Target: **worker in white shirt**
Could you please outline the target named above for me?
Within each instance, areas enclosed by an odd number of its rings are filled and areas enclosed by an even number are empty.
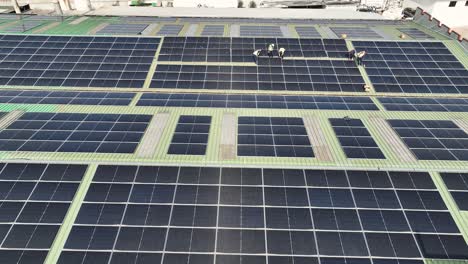
[[[285,50],[285,48],[281,47],[279,50],[279,56],[282,60],[284,58]]]
[[[258,62],[258,58],[261,52],[261,49],[258,49],[254,51],[253,54],[253,59],[256,64]]]
[[[363,65],[363,57],[366,55],[366,51],[362,51],[360,52],[359,52],[356,54],[357,62],[358,65]]]
[[[267,51],[268,52],[268,56],[271,58],[273,56],[273,52],[275,45],[276,44],[269,44]]]

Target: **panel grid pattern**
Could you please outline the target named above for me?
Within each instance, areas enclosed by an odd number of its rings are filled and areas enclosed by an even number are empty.
[[[320,34],[315,27],[311,26],[297,26],[295,27],[296,31],[301,38],[321,38],[321,36]]]
[[[169,24],[164,24],[161,28],[157,33],[157,35],[162,36],[176,36],[179,34],[183,27],[183,25]]]
[[[375,159],[385,159],[384,155],[372,137],[363,123],[360,119],[340,118],[331,118],[329,120],[342,147],[345,153],[348,158]]]
[[[269,64],[274,63],[280,65],[282,61],[270,59],[266,59],[266,50],[269,44],[274,44],[278,48],[282,47],[286,49],[285,57],[321,57],[344,58],[348,52],[345,41],[341,39],[303,39],[281,38],[234,38],[212,37],[166,37],[162,45],[158,59],[160,61],[184,61],[189,62],[193,61],[224,62],[252,62],[252,52],[258,49],[262,49],[258,64]],[[273,54],[277,57],[276,49]]]
[[[454,200],[460,210],[468,211],[468,173],[440,173],[441,176],[446,186]]]
[[[408,111],[431,112],[468,112],[468,99],[462,98],[428,98],[406,97],[381,97],[377,98],[387,111]]]
[[[291,157],[314,157],[314,155],[302,118],[263,117],[238,117],[238,138],[237,142],[238,146],[237,151],[237,156],[256,156]]]
[[[330,28],[337,36],[341,36],[342,34],[346,34],[348,38],[365,39],[380,39],[384,38],[371,28],[357,27],[330,27]]]
[[[419,160],[457,160],[464,161],[468,160],[468,135],[453,122],[448,120],[387,120],[408,147],[415,155]]]
[[[428,173],[414,172],[294,170],[244,168],[113,166],[99,166],[62,253],[58,263],[65,264],[73,260],[83,264],[93,260],[99,263],[159,263],[163,264],[176,263],[208,264],[217,263],[319,263],[360,263],[367,264],[400,263],[423,264],[422,258],[468,259],[468,248],[430,177]]]
[[[124,87],[141,88],[143,85],[159,43],[159,38],[113,37],[83,37],[49,36],[0,35],[0,85],[43,86],[90,87]]]
[[[201,33],[202,36],[215,36],[222,37],[224,34],[224,30],[225,26],[223,25],[205,25],[202,32]]]
[[[105,27],[97,32],[96,34],[101,35],[138,35],[148,27],[148,24],[110,24]]]
[[[23,115],[5,129],[0,132],[0,151],[28,151],[51,152],[74,152],[107,153],[133,153],[137,147],[152,117],[148,115],[92,114],[64,113],[34,113],[30,112]]]
[[[52,104],[75,105],[129,105],[135,94],[133,93],[124,93],[114,92],[110,93],[102,92],[80,92],[58,91],[41,91],[13,90],[0,90],[0,103],[17,104]]]
[[[243,37],[282,37],[283,35],[281,30],[279,26],[268,26],[248,25],[240,25],[240,36]]]
[[[158,64],[155,71],[150,87],[155,88],[204,89],[243,90],[267,90],[310,91],[333,91],[337,92],[342,91],[354,92],[361,91],[365,83],[355,63],[351,61],[313,60],[285,60],[281,65],[233,66],[215,66],[193,65],[172,65]]]
[[[435,38],[426,33],[416,28],[398,28],[398,30],[414,39],[433,39]]]
[[[30,264],[43,262],[67,213],[68,209],[86,170],[86,166],[82,165],[27,164],[4,163],[0,165],[0,259],[3,264],[17,263]]]
[[[170,145],[169,147],[168,154],[189,155],[205,155],[207,147],[209,134],[211,123],[211,116],[192,116],[182,115],[180,117]]]
[[[141,97],[136,106],[153,106],[176,107],[199,107],[222,108],[254,108],[261,109],[265,108],[270,109],[305,109],[338,110],[378,110],[377,107],[369,97],[350,97],[328,96],[294,96],[272,95],[239,95],[217,94],[189,94],[177,93],[173,94],[155,93],[144,93]]]
[[[442,42],[390,42],[352,41],[356,50],[364,50],[368,53],[364,58],[366,71],[370,78],[376,91],[380,92],[407,93],[468,93],[468,71],[446,47]]]

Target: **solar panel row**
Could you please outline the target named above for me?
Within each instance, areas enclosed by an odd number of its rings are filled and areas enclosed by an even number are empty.
[[[348,38],[363,39],[382,39],[383,37],[374,30],[372,28],[356,27],[330,27],[330,29],[338,36],[342,36],[340,35],[346,34]]]
[[[102,29],[97,32],[96,34],[101,35],[139,35],[143,31],[150,25],[147,24],[109,24]]]
[[[103,153],[133,153],[136,149],[152,117],[149,115],[107,114],[52,113],[38,113],[30,112],[24,114],[17,120],[0,132],[0,151],[30,151],[53,152],[80,152]]]
[[[311,26],[297,26],[295,27],[297,34],[298,32],[299,37],[304,38],[321,38],[321,36],[320,34],[315,27]]]
[[[286,49],[286,57],[345,57],[347,53],[347,49],[345,41],[341,39],[302,39],[280,38],[233,38],[211,37],[166,37],[163,43],[159,54],[158,61],[192,61],[225,62],[252,62],[252,52],[257,49],[263,49],[261,56],[266,56],[266,49],[269,44],[275,44],[278,48],[282,47]]]
[[[201,36],[215,36],[222,37],[224,34],[224,25],[205,25],[202,32],[201,31]]]
[[[467,259],[468,248],[430,177],[428,173],[416,172],[354,171],[238,168],[121,166],[99,166],[61,255],[59,263],[80,262],[94,260],[113,263],[138,261],[144,263],[268,263],[319,263],[364,263],[381,263],[422,263],[422,258]]]
[[[387,111],[409,111],[432,112],[468,112],[468,99],[462,98],[428,98],[406,97],[381,97],[377,99],[380,101]]]
[[[82,165],[29,164],[1,163],[0,168],[0,259],[2,263],[22,263],[27,264],[42,263],[45,259],[49,250],[62,223],[87,167]]]
[[[34,91],[22,90],[9,90],[0,90],[0,103],[17,104],[55,104],[78,105],[129,105],[131,101],[134,97],[136,93],[127,93],[113,92],[109,93],[105,92],[84,92],[62,91],[50,91],[38,90]]]
[[[421,42],[353,41],[353,44],[357,50],[364,50],[368,53],[365,57],[365,64],[366,70],[377,92],[412,93],[468,93],[468,72],[465,68],[443,43],[439,42]]]
[[[398,30],[404,33],[414,39],[435,39],[432,36],[416,28],[398,28]]]
[[[280,28],[280,26],[269,26],[249,25],[240,25],[240,36],[243,37],[283,37],[283,34]]]
[[[128,87],[141,88],[147,75],[159,42],[159,38],[111,37],[85,37],[6,35],[0,35],[0,85],[45,86],[90,87]]]
[[[351,97],[329,96],[294,96],[272,95],[241,95],[219,94],[209,94],[159,93],[144,93],[141,97],[136,106],[153,106],[176,107],[199,107],[222,108],[261,108],[284,109],[294,109],[351,110],[379,110],[369,97]]]
[[[205,155],[207,147],[209,134],[211,123],[211,116],[194,116],[182,115],[180,117],[170,145],[169,147],[168,154],[189,155]]]
[[[446,186],[458,207],[459,211],[460,210],[468,211],[468,173],[440,173],[441,176]]]
[[[158,64],[155,71],[150,87],[155,88],[202,89],[245,90],[281,90],[304,91],[361,91],[364,85],[364,81],[355,63],[351,61],[319,60],[285,60],[282,65],[235,66],[180,65],[164,64]]]

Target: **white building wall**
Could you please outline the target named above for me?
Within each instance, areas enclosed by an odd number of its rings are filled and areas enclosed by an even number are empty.
[[[444,24],[450,27],[468,26],[468,6],[465,6],[466,0],[458,0],[455,7],[449,7],[450,1],[445,0],[441,1],[427,0],[406,0],[404,6],[406,7],[410,7],[414,8],[419,6],[420,7],[431,15],[436,18]]]

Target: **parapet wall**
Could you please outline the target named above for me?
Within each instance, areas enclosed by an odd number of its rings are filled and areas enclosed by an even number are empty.
[[[439,33],[452,39],[458,40],[463,47],[468,51],[468,40],[458,33],[454,31],[450,28],[437,19],[432,16],[419,7],[418,7],[415,14],[414,18],[414,22],[431,30]]]

